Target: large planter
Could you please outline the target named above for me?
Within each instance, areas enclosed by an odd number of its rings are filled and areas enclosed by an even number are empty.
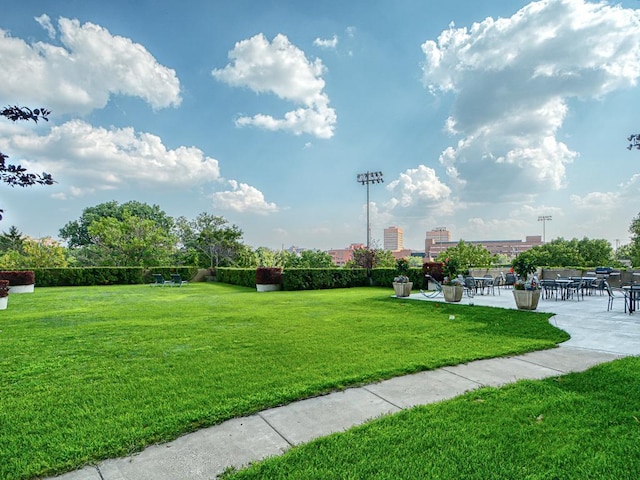
[[[8,300],[8,296],[4,296],[6,297],[0,297],[0,310],[8,309],[7,308]]]
[[[537,307],[539,301],[541,290],[518,290],[514,289],[513,293],[517,308],[525,310],[535,310]]]
[[[445,300],[445,301],[450,302],[460,302],[462,298],[463,292],[463,287],[459,285],[443,285],[442,288]]]
[[[31,285],[10,285],[9,288],[11,294],[24,293],[33,293],[34,291],[34,284],[29,284]]]
[[[257,291],[260,292],[278,291],[282,289],[282,285],[280,284],[256,284]]]
[[[393,286],[395,293],[396,297],[408,297],[410,296],[413,283],[411,282],[402,283],[398,282],[393,282]]]

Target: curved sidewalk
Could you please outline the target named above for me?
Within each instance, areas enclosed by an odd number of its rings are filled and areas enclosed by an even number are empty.
[[[539,379],[571,372],[583,371],[595,365],[629,355],[640,355],[640,317],[622,313],[622,304],[614,305],[616,312],[606,312],[607,296],[593,296],[581,301],[541,300],[537,310],[555,313],[550,322],[571,334],[571,339],[556,349],[528,353],[523,355],[485,360],[399,377],[373,384],[300,401],[284,406],[270,409],[248,417],[237,418],[181,437],[169,443],[150,446],[140,453],[130,457],[106,460],[96,465],[55,477],[59,480],[211,480],[230,466],[239,467],[266,457],[281,454],[291,447],[331,433],[342,431],[380,416],[416,406],[445,400],[482,386],[499,386],[522,379]],[[463,299],[463,304],[516,308],[511,292],[507,290],[496,296],[479,296]],[[428,299],[419,293],[411,295],[410,300],[444,301],[440,299]]]

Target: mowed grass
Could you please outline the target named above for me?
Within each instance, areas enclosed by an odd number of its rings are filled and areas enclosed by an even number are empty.
[[[170,440],[183,433],[294,400],[349,386],[412,372],[479,359],[549,348],[569,337],[549,324],[546,314],[395,299],[391,289],[365,288],[316,291],[259,293],[249,289],[219,284],[193,284],[182,288],[136,286],[37,288],[34,294],[10,295],[8,310],[0,312],[0,479],[22,479],[64,472],[101,459],[130,454],[152,443]]]
[[[439,479],[453,480],[574,479],[635,480],[640,478],[640,385],[638,378],[640,358],[633,357],[594,367],[590,371],[537,381],[523,381],[500,388],[483,388],[445,402],[415,408],[291,449],[281,457],[273,457],[242,471],[223,475],[224,480],[279,479],[295,480],[354,479]]]

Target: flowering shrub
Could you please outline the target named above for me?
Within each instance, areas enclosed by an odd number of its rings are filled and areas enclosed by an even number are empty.
[[[443,280],[442,284],[444,285],[457,286],[464,286],[464,282],[458,277],[451,278],[446,276]]]
[[[515,282],[513,288],[517,290],[540,290],[541,286],[537,276],[534,275],[531,280],[525,281],[521,279]]]
[[[408,276],[404,275],[399,275],[394,278],[394,283],[409,283],[410,281]]]

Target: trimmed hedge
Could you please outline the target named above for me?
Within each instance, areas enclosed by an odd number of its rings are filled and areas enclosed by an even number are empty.
[[[321,289],[344,288],[359,286],[368,286],[369,282],[367,276],[367,271],[363,269],[313,268],[293,268],[284,270],[283,277],[283,290],[312,290]]]
[[[186,279],[191,279],[197,272],[197,267],[156,267],[147,270],[141,267],[73,267],[69,268],[42,268],[34,269],[37,287],[74,286],[115,285],[153,283],[152,273],[159,273],[166,277],[173,273],[177,273]]]
[[[371,270],[372,285],[377,286],[392,286],[394,278],[399,275],[398,274],[395,268],[375,268]],[[421,268],[411,267],[407,275],[410,282],[413,282],[413,288],[417,289],[424,288],[424,276]]]
[[[283,290],[311,290],[320,289],[343,288],[374,285],[391,287],[397,273],[394,268],[384,268],[372,269],[369,277],[365,268],[291,268],[283,270]],[[251,288],[255,288],[256,268],[238,268],[218,267],[217,272],[217,281]],[[425,283],[421,268],[410,268],[408,275],[415,288],[422,288]]]
[[[234,285],[243,286],[251,288],[255,288],[256,283],[255,282],[256,268],[243,268],[219,267],[216,270],[217,281]]]

